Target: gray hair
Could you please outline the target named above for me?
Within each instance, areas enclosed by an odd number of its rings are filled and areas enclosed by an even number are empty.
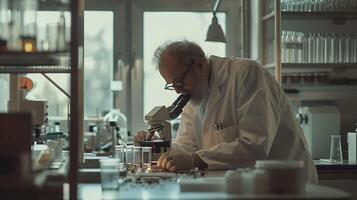
[[[188,41],[186,40],[182,40],[184,41],[168,42],[167,42],[157,48],[154,54],[153,62],[158,68],[162,67],[161,58],[161,57],[164,53],[169,53],[169,54],[174,56],[177,60],[179,62],[183,65],[188,65],[192,64],[195,60],[195,59],[200,58],[206,59],[205,53],[199,45],[193,42]]]

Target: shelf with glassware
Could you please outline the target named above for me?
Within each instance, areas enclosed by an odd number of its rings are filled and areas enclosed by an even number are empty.
[[[314,1],[312,0],[302,1],[288,0],[278,0],[276,3],[280,4],[281,21],[286,21],[282,24],[281,51],[281,68],[352,68],[356,67],[357,59],[357,46],[356,41],[357,35],[354,30],[346,31],[337,34],[335,30],[331,30],[331,34],[326,32],[320,33],[308,32],[305,25],[301,28],[302,23],[298,23],[293,29],[303,30],[307,33],[289,31],[285,26],[292,28],[292,26],[287,26],[287,20],[316,20],[325,19],[334,21],[339,20],[339,22],[347,20],[354,21],[357,17],[357,1],[349,0]],[[272,70],[277,64],[273,62],[275,60],[271,54],[273,50],[274,45],[273,29],[268,27],[276,26],[278,25],[273,23],[277,13],[266,9],[262,11],[263,15],[262,19],[263,33],[263,50],[262,59],[263,66]],[[268,7],[263,4],[263,8]]]
[[[327,1],[321,0],[306,0],[302,1],[290,0],[281,0],[281,11],[298,12],[320,13],[326,13],[326,14],[330,12],[337,13],[348,13],[352,12],[357,11],[357,2],[354,0],[331,0]]]
[[[356,68],[357,70],[357,63],[282,63],[282,68],[287,69],[305,69],[303,70],[310,69],[315,69],[313,70],[320,69],[330,69],[335,68],[339,69]],[[275,63],[271,63],[263,66],[265,68],[270,70],[275,68]]]
[[[70,52],[38,52],[34,53],[14,52],[4,52],[0,54],[0,73],[70,73]]]
[[[311,12],[307,11],[283,11],[282,10],[281,15],[284,19],[304,19],[308,20],[315,19],[313,20],[320,19],[357,19],[357,12],[355,11],[315,11]]]
[[[41,11],[60,11],[69,10],[70,8],[70,0],[39,0],[38,5],[38,10]]]
[[[307,84],[289,84],[283,83],[282,86],[285,90],[293,90],[297,91],[301,100],[340,100],[353,99],[357,99],[357,85],[339,85],[321,84],[317,84],[315,83],[311,85]]]
[[[35,0],[16,0],[12,1],[6,0],[1,0],[0,13],[1,18],[0,23],[0,73],[31,73],[41,72],[52,73],[67,73],[70,69],[70,33],[71,29],[68,23],[70,20],[70,13],[63,10],[62,6],[69,6],[69,1],[65,0],[43,0],[39,1]],[[59,6],[56,12],[40,12],[41,6],[43,10],[47,7]]]

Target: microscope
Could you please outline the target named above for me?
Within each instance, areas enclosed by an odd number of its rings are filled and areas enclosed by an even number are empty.
[[[157,106],[152,109],[145,117],[145,121],[150,125],[147,131],[146,137],[144,141],[139,142],[140,146],[148,147],[152,147],[152,154],[153,160],[157,160],[159,158],[160,154],[169,150],[171,146],[172,135],[171,132],[171,125],[169,121],[178,117],[182,112],[183,107],[187,104],[191,97],[186,94],[181,94],[172,104],[172,105],[168,107],[162,106]]]

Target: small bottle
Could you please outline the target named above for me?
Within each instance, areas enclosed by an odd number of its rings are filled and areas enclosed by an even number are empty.
[[[60,122],[55,122],[54,125],[54,132],[58,133],[61,132],[60,127]]]

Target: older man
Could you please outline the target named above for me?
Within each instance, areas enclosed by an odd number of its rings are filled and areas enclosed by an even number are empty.
[[[186,105],[182,114],[182,120],[176,137],[173,141],[171,151],[162,154],[158,161],[158,166],[169,170],[189,169],[195,167],[206,168],[213,170],[253,166],[256,160],[272,159],[277,160],[301,160],[305,162],[307,178],[312,183],[317,183],[317,173],[307,147],[305,138],[291,111],[287,97],[282,89],[269,72],[262,68],[257,62],[247,59],[231,57],[227,58],[212,56],[207,60],[204,52],[197,44],[187,41],[179,41],[157,48],[156,55],[160,73],[167,83],[165,88],[174,90],[178,93],[185,93],[191,96],[190,102]]]

